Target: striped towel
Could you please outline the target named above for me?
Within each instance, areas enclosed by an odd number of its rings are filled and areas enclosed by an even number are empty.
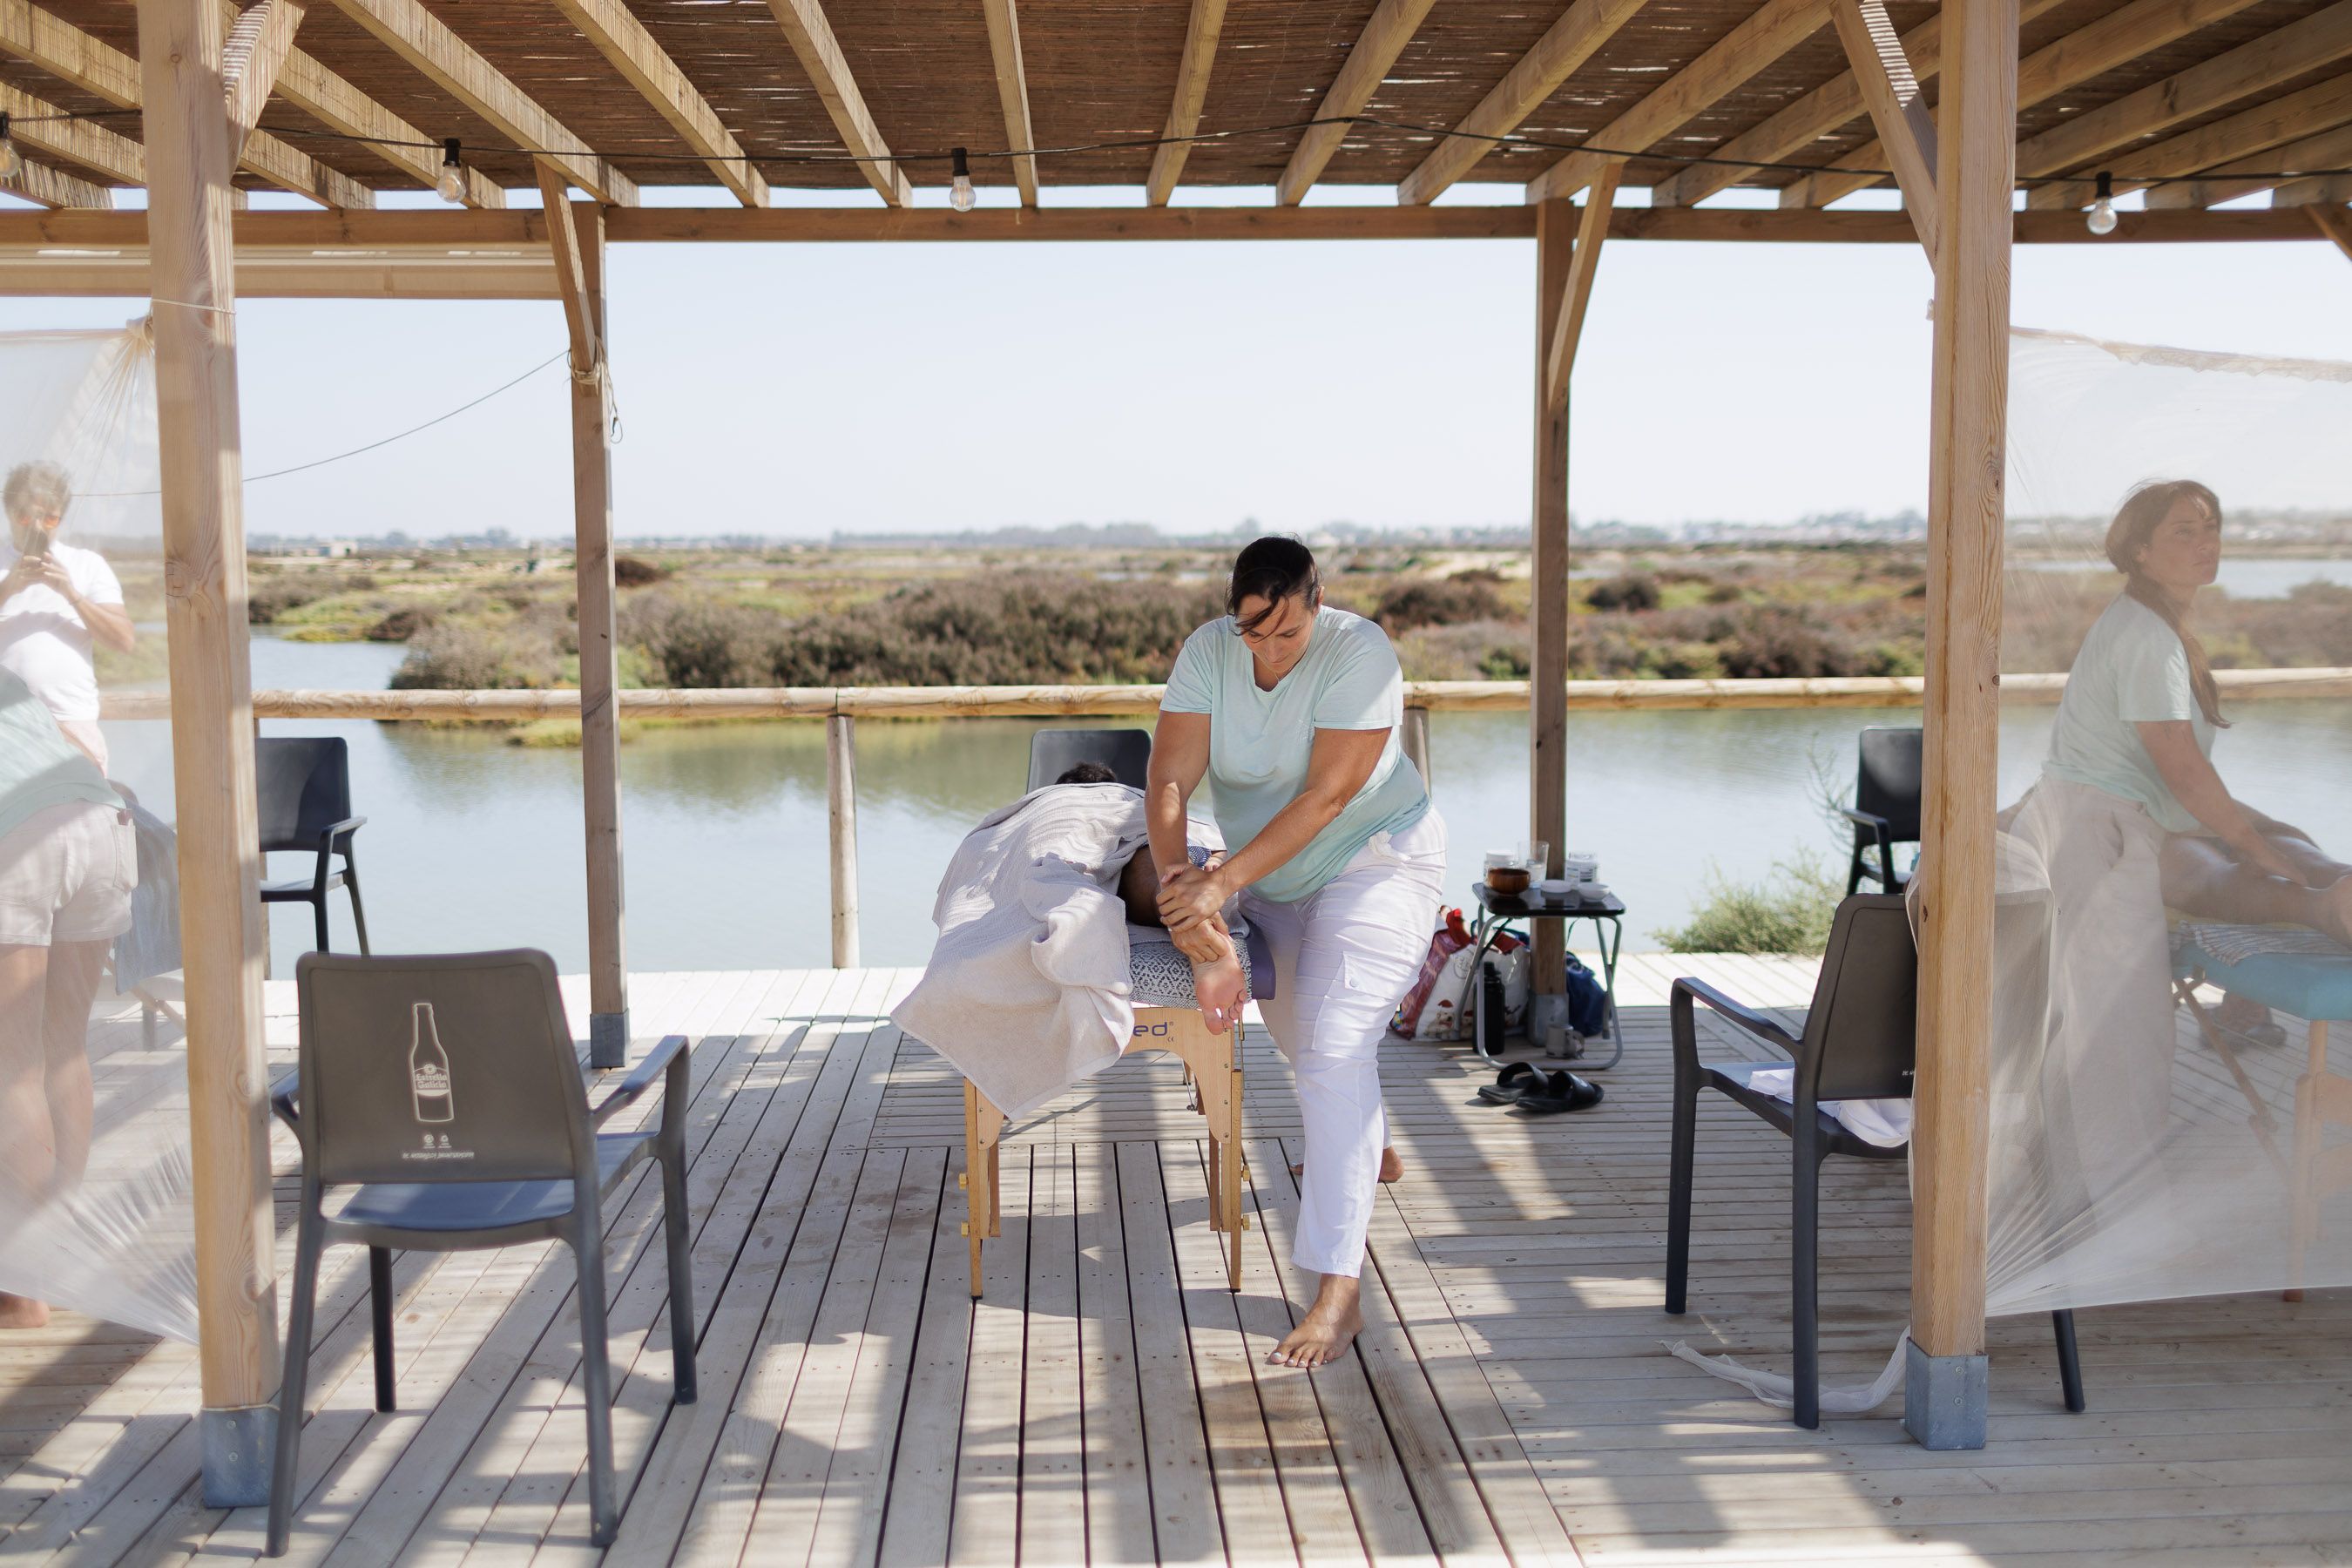
[[[2175,952],[2193,944],[2218,964],[2233,965],[2257,956],[2280,955],[2352,959],[2352,949],[2316,931],[2296,926],[2237,924],[2212,922],[2183,922],[2173,932]]]

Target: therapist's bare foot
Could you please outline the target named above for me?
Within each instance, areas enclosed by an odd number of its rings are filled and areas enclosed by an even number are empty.
[[[1378,1179],[1383,1184],[1393,1184],[1401,1180],[1404,1169],[1401,1158],[1393,1148],[1384,1148]],[[1303,1177],[1305,1167],[1303,1163],[1295,1163],[1290,1167],[1293,1177]]]
[[[1359,1279],[1342,1276],[1325,1275],[1316,1301],[1305,1317],[1268,1356],[1269,1363],[1312,1369],[1327,1363],[1343,1353],[1361,1329]]]
[[[49,1320],[49,1308],[44,1301],[0,1291],[0,1330],[17,1330],[40,1328],[47,1325]]]

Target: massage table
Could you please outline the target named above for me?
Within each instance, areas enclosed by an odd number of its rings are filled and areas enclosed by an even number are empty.
[[[1241,1193],[1248,1173],[1241,1151],[1243,1098],[1242,1046],[1245,1026],[1238,1017],[1225,1035],[1212,1034],[1192,996],[1191,969],[1161,937],[1130,929],[1131,993],[1137,1000],[1130,1040],[1120,1059],[1144,1050],[1162,1050],[1179,1058],[1192,1092],[1192,1107],[1207,1122],[1211,1226],[1225,1237],[1229,1289],[1240,1289],[1242,1233],[1250,1228]],[[958,1184],[966,1193],[968,1217],[962,1227],[970,1247],[971,1298],[982,1296],[982,1243],[1001,1235],[999,1145],[1007,1118],[967,1078],[964,1084],[966,1163]],[[1255,931],[1241,931],[1251,998],[1262,1000],[1272,994],[1273,967],[1270,952]],[[1166,961],[1174,954],[1181,974]]]

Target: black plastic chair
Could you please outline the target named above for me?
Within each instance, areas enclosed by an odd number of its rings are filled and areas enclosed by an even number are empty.
[[[1887,1148],[1863,1140],[1818,1107],[1822,1100],[1909,1098],[1916,1058],[1916,950],[1903,898],[1885,894],[1845,898],[1837,910],[1801,1037],[1791,1037],[1778,1022],[1694,978],[1676,978],[1671,992],[1671,1030],[1675,1063],[1665,1311],[1679,1316],[1686,1310],[1697,1104],[1702,1087],[1719,1091],[1791,1138],[1791,1314],[1794,1337],[1794,1420],[1802,1428],[1819,1427],[1818,1198],[1820,1165],[1831,1153],[1886,1162],[1906,1158],[1908,1145]],[[1751,1036],[1786,1050],[1795,1066],[1793,1104],[1751,1087],[1753,1075],[1780,1062],[1701,1063],[1697,1057],[1695,1004],[1702,1002]],[[2079,1414],[2084,1405],[2072,1312],[2053,1312],[2066,1407]]]
[[[520,950],[488,953],[375,958],[310,953],[298,961],[299,1070],[272,1087],[273,1109],[297,1133],[302,1157],[295,1272],[278,1409],[268,1552],[280,1556],[289,1538],[320,1257],[328,1246],[358,1245],[370,1248],[376,1408],[394,1409],[392,1249],[461,1251],[551,1239],[565,1242],[577,1263],[593,1542],[609,1546],[617,1530],[603,1248],[604,1200],[646,1158],[662,1169],[676,1402],[691,1405],[697,1396],[684,1147],[690,1052],[684,1036],[665,1037],[611,1096],[591,1110],[552,962],[541,952]],[[620,1134],[595,1130],[663,1079],[659,1127]],[[323,1208],[328,1188],[348,1189],[348,1200],[331,1218]]]
[[[1052,784],[1060,774],[1075,764],[1092,762],[1109,768],[1118,783],[1140,789],[1146,787],[1151,741],[1150,732],[1140,729],[1045,729],[1033,734],[1027,789],[1033,791]]]
[[[1882,893],[1901,892],[1909,876],[1895,868],[1893,852],[1895,846],[1920,842],[1923,730],[1916,727],[1870,726],[1859,731],[1859,761],[1854,805],[1843,813],[1854,825],[1854,840],[1850,863],[1848,895],[1857,892],[1864,879],[1873,882]]]
[[[310,877],[262,880],[259,890],[262,903],[307,903],[313,907],[317,951],[330,950],[327,894],[337,886],[348,890],[361,953],[370,952],[352,838],[367,819],[352,816],[346,741],[339,737],[259,738],[256,744],[257,809],[262,852],[312,852],[317,858]],[[331,862],[339,853],[343,862],[339,869]]]

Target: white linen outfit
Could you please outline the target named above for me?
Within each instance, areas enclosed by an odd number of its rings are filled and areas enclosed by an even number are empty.
[[[18,676],[50,711],[68,736],[104,770],[109,757],[100,725],[100,696],[94,664],[95,636],[64,595],[44,584],[22,590],[0,605],[0,667]],[[117,576],[99,552],[53,542],[47,553],[65,571],[76,594],[95,605],[121,607],[125,599]],[[20,557],[10,540],[0,534],[0,576],[14,570]]]
[[[1212,721],[1209,779],[1220,829],[1237,853],[1304,790],[1317,730],[1387,730],[1387,742],[1370,778],[1339,815],[1297,855],[1244,892],[1241,910],[1266,941],[1276,964],[1275,997],[1260,1004],[1261,1017],[1295,1071],[1305,1136],[1305,1171],[1294,1262],[1313,1273],[1359,1275],[1386,1134],[1376,1053],[1425,954],[1444,886],[1445,830],[1412,766],[1401,754],[1402,671],[1385,633],[1366,619],[1328,606],[1319,610],[1306,654],[1269,691],[1257,688],[1252,658],[1231,616],[1206,625],[1189,637],[1171,674],[1162,711],[1207,714]]]

